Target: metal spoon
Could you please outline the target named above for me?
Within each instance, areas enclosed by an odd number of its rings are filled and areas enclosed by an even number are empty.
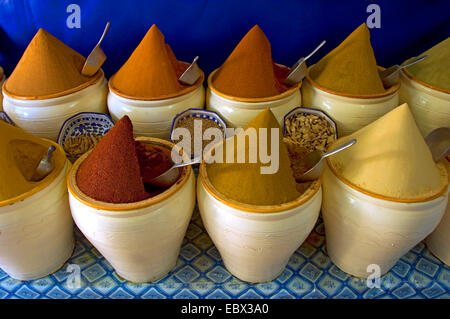
[[[358,141],[355,139],[353,139],[341,145],[335,149],[328,152],[324,153],[320,150],[316,150],[310,153],[305,157],[304,161],[306,165],[309,169],[304,173],[300,176],[295,179],[302,182],[311,181],[315,180],[320,177],[323,171],[323,159],[334,154],[339,152],[355,144]]]
[[[91,52],[87,58],[84,65],[82,70],[81,73],[86,76],[91,76],[95,74],[101,67],[105,61],[106,60],[106,56],[101,47],[100,46],[110,26],[110,22],[107,22],[106,26],[100,39],[97,44]]]
[[[437,162],[441,161],[445,157],[450,154],[450,127],[440,127],[430,132],[426,138],[426,142],[431,151],[434,161]]]
[[[182,162],[174,165],[166,171],[160,175],[154,178],[150,181],[147,183],[160,187],[166,187],[171,185],[175,183],[178,178],[180,174],[180,172],[179,168],[189,165],[191,165],[199,163],[202,161],[202,156],[195,158],[190,161],[186,162]]]
[[[298,83],[306,76],[307,72],[306,60],[308,59],[318,51],[326,42],[324,39],[308,56],[300,58],[300,59],[291,67],[290,72],[284,82],[285,84],[290,85],[294,85]]]
[[[183,83],[183,84],[190,85],[194,84],[199,78],[201,75],[201,71],[197,64],[198,56],[196,56],[191,64],[184,72],[181,76],[180,75],[179,81]]]
[[[421,61],[427,57],[427,55],[426,55],[419,57],[412,61],[404,65],[395,65],[388,68],[381,72],[380,75],[382,81],[385,88],[391,87],[399,82],[399,71],[404,68],[408,67],[416,63]]]
[[[37,167],[34,174],[31,179],[33,181],[39,181],[46,177],[49,173],[50,174],[54,167],[53,163],[51,161],[51,156],[55,149],[53,145],[49,147],[49,148],[46,156],[42,158]]]

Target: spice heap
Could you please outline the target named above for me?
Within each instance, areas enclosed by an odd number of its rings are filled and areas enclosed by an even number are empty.
[[[325,118],[312,114],[305,114],[299,113],[294,116],[286,119],[285,123],[286,131],[286,135],[283,140],[286,144],[294,173],[296,179],[309,169],[304,161],[305,156],[310,152],[317,150],[326,151],[329,146],[335,139],[335,130]]]
[[[256,205],[273,205],[282,204],[294,200],[301,195],[297,190],[287,150],[282,140],[282,136],[280,127],[276,119],[269,108],[259,114],[238,134],[225,140],[225,145],[223,153],[223,163],[219,163],[215,162],[207,165],[207,174],[212,184],[218,192],[233,200],[242,203]],[[258,155],[256,163],[250,163],[249,156],[249,142],[245,142],[245,148],[238,148],[238,137],[246,132],[250,128],[256,129],[257,139],[256,148],[259,148],[260,139],[265,138],[260,133],[260,128],[267,128],[267,149],[271,150],[272,143],[278,143],[279,159],[279,167],[277,172],[273,174],[261,174],[261,167],[268,165],[262,163]],[[226,163],[226,153],[231,144],[234,149],[234,159],[233,163]],[[278,139],[272,142],[272,135],[271,128],[275,128],[279,130]],[[245,163],[238,163],[238,154],[245,151]],[[265,140],[260,143],[266,143]]]
[[[8,124],[0,120],[0,202],[16,197],[32,190],[42,184],[50,183],[61,171],[64,164],[65,158],[64,154],[58,149],[53,152],[52,159],[54,166],[53,171],[43,179],[37,182],[32,182],[31,180],[41,159],[46,155],[48,149],[51,145],[51,143],[26,132],[26,131]]]
[[[86,60],[83,56],[66,45],[58,39],[43,29],[40,28],[29,44],[11,75],[7,80],[4,86],[5,93],[10,94],[14,96],[28,98],[38,98],[51,95],[53,97],[59,96],[77,91],[91,84],[102,75],[101,70],[91,77],[82,75],[81,71]]]
[[[95,147],[95,146],[100,140],[104,136],[98,135],[78,135],[80,136],[72,137],[68,138],[63,145],[63,147],[68,156],[74,158],[78,157],[82,155],[90,150]]]
[[[165,43],[164,36],[155,24],[148,31],[142,40],[125,63],[111,78],[109,83],[111,90],[120,95],[125,97],[137,99],[162,99],[176,96],[184,94],[196,88],[197,83],[192,86],[183,85],[177,80],[189,65],[178,61],[174,53],[171,49],[169,45]]]
[[[423,55],[427,55],[426,59],[407,68],[407,70],[413,77],[430,85],[446,90],[450,90],[450,38],[446,39],[423,53]]]
[[[358,142],[350,148],[343,152],[339,152],[329,159],[331,166],[337,174],[358,187],[370,193],[397,199],[410,200],[420,200],[440,193],[448,185],[448,178],[444,166],[434,162],[430,151],[416,124],[407,104],[403,104],[367,126],[342,139],[336,146],[349,140],[355,138]]]
[[[166,188],[158,189],[145,185],[153,176],[160,175],[173,165],[170,159],[170,150],[163,152],[159,147],[145,144],[134,140],[132,123],[126,115],[115,124],[94,148],[87,158],[80,166],[77,173],[77,184],[81,191],[90,197],[97,200],[112,203],[128,203],[140,201],[163,192]]]
[[[199,121],[201,124],[201,138],[205,131],[210,128],[218,128],[221,132],[222,136],[224,136],[224,130],[213,120],[209,119],[190,116],[191,117],[186,117],[180,120],[174,128],[184,128],[188,129],[191,139],[190,143],[191,145],[190,150],[188,155],[195,154],[195,146],[194,142],[195,134],[194,129],[196,121]],[[201,154],[203,154],[204,149],[213,141],[207,140],[202,138]],[[177,144],[183,142],[183,136],[179,139],[173,141]],[[216,141],[214,142],[220,142],[220,140]]]
[[[329,53],[310,69],[310,76],[319,86],[341,93],[357,95],[367,95],[380,94],[385,92],[378,70],[375,57],[370,40],[370,33],[365,23],[361,25],[351,33],[341,44]]]
[[[272,59],[271,48],[270,42],[258,25],[255,25],[242,39],[221,67],[217,71],[211,82],[219,92],[236,97],[247,98],[260,98],[274,96],[280,94],[288,89],[283,83],[289,72],[289,68],[283,68],[275,65]]]

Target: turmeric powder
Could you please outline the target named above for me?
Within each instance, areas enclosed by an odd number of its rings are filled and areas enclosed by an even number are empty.
[[[370,40],[370,33],[365,23],[363,23],[355,30],[337,47],[329,53],[310,69],[310,77],[320,86],[341,93],[357,95],[369,95],[380,94],[385,92],[378,70],[375,57]]]

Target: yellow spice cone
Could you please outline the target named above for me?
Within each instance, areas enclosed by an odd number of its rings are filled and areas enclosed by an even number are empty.
[[[219,192],[229,198],[242,203],[257,205],[275,205],[285,203],[294,200],[300,196],[296,188],[296,182],[293,175],[287,149],[282,140],[282,133],[279,124],[270,109],[266,109],[249,122],[245,129],[238,134],[241,135],[249,128],[255,128],[257,132],[257,146],[259,143],[259,128],[268,128],[268,138],[263,141],[268,141],[268,153],[270,154],[272,139],[271,128],[278,128],[279,160],[279,166],[278,171],[274,174],[261,174],[261,167],[269,165],[261,163],[259,155],[256,163],[249,163],[249,143],[245,142],[246,163],[237,163],[238,145],[237,136],[229,138],[224,142],[228,145],[231,140],[234,140],[234,163],[214,163],[207,165],[207,174],[213,185]],[[226,148],[224,145],[224,152],[226,155]]]
[[[379,74],[375,57],[370,40],[370,33],[365,23],[361,25],[354,31],[337,47],[320,60],[310,71],[311,78],[319,85],[327,89],[347,94],[360,95],[370,95],[384,93],[385,91]]]
[[[421,200],[439,194],[446,186],[448,182],[445,169],[441,164],[437,165],[433,160],[431,153],[418,128],[406,102],[374,122],[341,140],[340,144],[350,139],[357,138],[357,143],[350,148],[331,157],[329,161],[337,174],[356,186],[368,192],[387,197],[405,200]]]

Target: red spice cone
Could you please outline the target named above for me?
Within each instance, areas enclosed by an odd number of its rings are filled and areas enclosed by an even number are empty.
[[[80,190],[89,196],[97,200],[112,203],[128,203],[140,201],[149,197],[149,195],[145,190],[136,153],[132,124],[128,116],[124,116],[121,120],[118,121],[96,146],[91,153],[80,166],[77,173],[77,183]]]

